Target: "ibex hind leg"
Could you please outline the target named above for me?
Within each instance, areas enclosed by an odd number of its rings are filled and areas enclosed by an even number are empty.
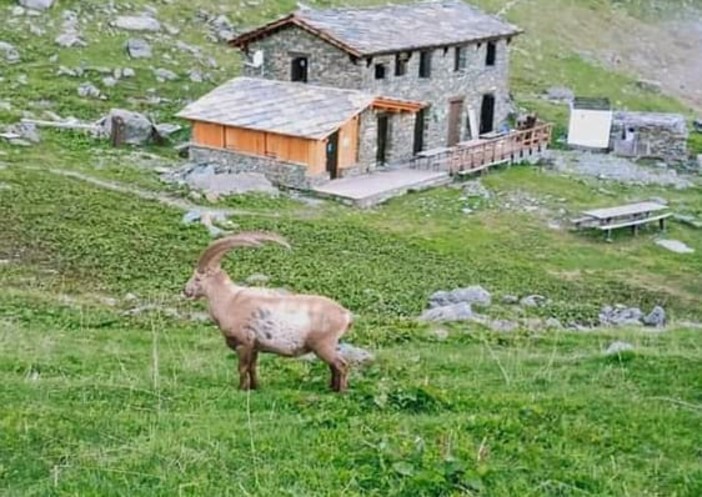
[[[314,350],[314,353],[323,361],[329,365],[331,375],[330,382],[330,388],[336,392],[344,392],[347,388],[348,380],[347,382],[348,367],[346,362],[337,351],[335,344],[333,345],[327,345]]]

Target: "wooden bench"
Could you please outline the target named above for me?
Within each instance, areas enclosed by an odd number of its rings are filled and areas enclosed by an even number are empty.
[[[658,221],[660,225],[660,230],[665,230],[665,220],[673,214],[670,212],[664,212],[669,208],[665,205],[653,202],[642,202],[638,203],[630,204],[608,208],[591,210],[583,212],[584,216],[572,221],[576,228],[584,227],[597,229],[605,232],[607,241],[611,241],[611,234],[614,229],[632,227],[632,232],[636,235],[640,226],[647,223]]]

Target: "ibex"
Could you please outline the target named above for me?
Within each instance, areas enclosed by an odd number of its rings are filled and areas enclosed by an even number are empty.
[[[221,261],[228,251],[236,247],[257,247],[266,242],[273,242],[290,249],[288,242],[282,237],[276,234],[262,232],[245,232],[215,240],[202,252],[196,268],[184,288],[183,293],[186,298],[193,300],[205,298],[208,302],[210,316],[222,332],[227,345],[238,354],[239,388],[243,390],[258,388],[256,365],[258,353],[265,352],[287,357],[295,357],[312,352],[329,366],[331,373],[330,388],[337,392],[346,391],[348,384],[348,364],[337,350],[339,339],[351,328],[353,321],[352,313],[336,302],[324,296],[299,294],[287,294],[270,289],[248,287],[236,285],[221,267]]]

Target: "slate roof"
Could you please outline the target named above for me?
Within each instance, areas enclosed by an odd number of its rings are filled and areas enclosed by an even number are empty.
[[[374,96],[355,90],[346,90],[298,83],[243,77],[239,77],[228,81],[185,107],[177,116],[187,119],[314,139],[323,139],[335,131],[355,115],[370,106],[374,100]]]
[[[229,43],[235,46],[243,46],[253,38],[263,36],[275,30],[291,24],[296,25],[332,42],[337,42],[339,46],[356,55],[370,55],[464,43],[486,39],[516,35],[522,32],[519,28],[459,0],[435,0],[418,3],[364,8],[344,8],[319,10],[301,9],[290,15],[232,39]]]

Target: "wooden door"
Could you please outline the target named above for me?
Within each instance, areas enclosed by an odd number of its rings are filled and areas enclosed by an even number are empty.
[[[463,105],[464,101],[463,99],[454,99],[449,102],[448,138],[446,145],[450,147],[456,145],[460,140],[460,133],[461,129]]]
[[[339,132],[335,131],[327,140],[326,151],[326,170],[329,174],[331,179],[335,179],[338,175],[338,144]]]

